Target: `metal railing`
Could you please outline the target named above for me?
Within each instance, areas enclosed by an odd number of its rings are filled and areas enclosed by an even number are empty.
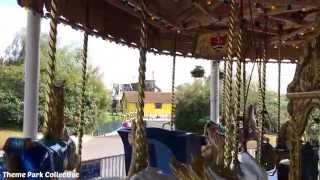
[[[102,159],[101,160],[101,170],[102,168],[101,175],[103,177],[124,177],[126,176],[125,163],[125,158],[124,154],[120,155],[112,156]]]
[[[95,130],[92,134],[94,136],[102,136],[108,133],[110,133],[121,127],[122,122],[120,121],[112,121],[101,125],[97,128]]]
[[[85,161],[81,163],[87,167],[85,168],[90,170],[85,173],[85,176],[83,173],[81,179],[111,179],[115,180],[120,179],[124,179],[126,176],[125,162],[125,158],[124,154],[120,154],[120,155],[109,156],[107,157],[96,159]],[[99,165],[100,167],[98,171],[96,165],[97,163],[101,165]]]

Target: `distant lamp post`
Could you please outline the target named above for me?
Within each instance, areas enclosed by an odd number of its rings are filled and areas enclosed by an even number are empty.
[[[202,78],[203,77],[205,72],[203,67],[201,66],[196,66],[191,72],[192,77],[197,78]]]

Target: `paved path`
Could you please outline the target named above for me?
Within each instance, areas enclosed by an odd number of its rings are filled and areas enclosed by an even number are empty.
[[[104,157],[117,155],[122,154],[124,154],[123,145],[121,139],[118,135],[115,135],[111,136],[104,136],[92,137],[85,142],[84,141],[83,149],[83,153],[82,157],[83,161],[89,160],[102,158]]]
[[[117,132],[117,130],[116,130],[112,132],[105,135],[107,136],[84,136],[83,143],[83,152],[82,159],[83,161],[96,159],[117,155],[124,154],[124,151],[122,142]],[[169,121],[167,120],[155,119],[157,120],[148,120],[147,122],[147,126],[150,127],[162,127],[163,122],[164,123]],[[72,138],[76,141],[77,142],[76,138]]]

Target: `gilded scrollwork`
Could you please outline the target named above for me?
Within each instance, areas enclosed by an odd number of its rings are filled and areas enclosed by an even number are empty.
[[[290,151],[290,158],[292,163],[290,163],[290,180],[298,180],[300,176],[300,159],[301,139],[306,127],[308,123],[308,117],[309,113],[314,106],[320,106],[320,35],[316,38],[308,43],[304,51],[303,57],[297,66],[293,81],[289,84],[287,89],[289,101],[288,106],[288,111],[291,117],[289,123],[291,131],[287,135],[290,142],[292,148]]]

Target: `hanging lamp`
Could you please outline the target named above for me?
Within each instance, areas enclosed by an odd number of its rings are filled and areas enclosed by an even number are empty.
[[[202,78],[204,75],[205,71],[203,67],[202,66],[198,66],[198,64],[191,72],[192,77],[197,78]]]

